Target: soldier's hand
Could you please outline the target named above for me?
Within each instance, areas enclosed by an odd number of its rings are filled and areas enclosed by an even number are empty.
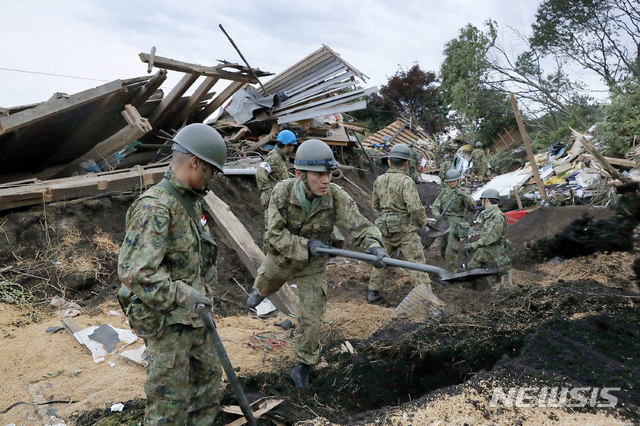
[[[211,307],[213,304],[212,299],[203,295],[200,291],[193,289],[189,295],[186,302],[186,308],[190,310],[195,312],[198,304],[202,303],[208,307]]]
[[[377,246],[371,246],[366,252],[377,257],[376,258],[373,262],[374,267],[379,268],[387,268],[388,266],[381,260],[385,257],[389,257],[388,255],[381,247]]]
[[[315,239],[310,239],[307,244],[310,254],[316,256],[314,255],[318,255],[323,254],[317,251],[318,248],[329,248],[328,246],[323,243],[319,240]]]
[[[463,248],[463,251],[466,258],[472,251],[474,251],[472,244],[465,244]]]
[[[441,219],[442,217],[443,216],[439,213],[434,213],[434,217],[437,221]]]

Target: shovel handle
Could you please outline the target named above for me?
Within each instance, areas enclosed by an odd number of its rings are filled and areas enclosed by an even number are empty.
[[[256,426],[257,423],[245,394],[237,377],[226,352],[220,338],[215,325],[207,309],[206,305],[199,303],[196,307],[197,312],[203,321],[212,339],[215,351],[219,358],[228,379],[231,387],[238,401],[245,418],[250,426]]]
[[[447,271],[441,268],[430,265],[415,263],[392,258],[390,257],[383,257],[382,262],[388,266],[398,267],[430,273],[438,274],[441,280],[445,280],[451,278],[451,274]],[[368,254],[340,249],[328,248],[315,248],[318,252],[336,256],[348,257],[369,262],[377,260],[376,256]]]

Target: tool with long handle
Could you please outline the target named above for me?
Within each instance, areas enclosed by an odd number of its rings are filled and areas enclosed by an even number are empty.
[[[505,272],[499,269],[476,269],[454,274],[450,273],[444,269],[430,265],[415,263],[392,258],[390,257],[383,257],[382,262],[389,266],[399,267],[414,270],[430,273],[434,273],[439,275],[441,281],[446,282],[463,281],[472,278],[476,278],[489,275],[502,274]],[[335,256],[339,256],[352,258],[369,262],[375,261],[377,257],[373,255],[340,249],[328,248],[315,248],[318,252]]]
[[[213,342],[214,348],[221,362],[228,379],[231,387],[237,399],[245,418],[250,426],[257,426],[257,421],[254,416],[248,401],[229,359],[220,338],[215,325],[210,315],[207,311],[206,305],[202,304],[197,304],[197,312],[202,319],[210,335]]]

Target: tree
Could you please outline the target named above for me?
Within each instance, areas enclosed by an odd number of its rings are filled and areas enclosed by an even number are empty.
[[[478,138],[486,142],[493,141],[502,130],[516,125],[507,95],[507,91],[501,83],[492,84],[491,75],[491,64],[489,60],[488,52],[494,45],[496,33],[491,31],[484,33],[471,24],[468,24],[459,31],[459,37],[446,43],[444,51],[445,58],[441,66],[440,74],[442,81],[442,92],[460,126],[465,128],[472,133],[474,138]]]
[[[379,94],[375,94],[369,97],[367,109],[351,113],[357,119],[367,122],[373,131],[386,126],[399,117],[412,120],[423,128],[425,132],[431,135],[444,130],[447,121],[446,116],[447,110],[441,96],[437,78],[435,72],[423,70],[416,64],[406,70],[401,67],[380,89]]]
[[[616,155],[623,154],[627,152],[631,146],[640,141],[640,82],[635,79],[628,79],[611,89],[611,104],[604,107],[605,120],[598,126],[597,131],[609,143],[610,154]]]
[[[542,52],[568,56],[585,68],[596,72],[609,86],[613,86],[623,77],[630,75],[640,79],[640,10],[636,0],[545,0],[540,6],[536,14],[531,41],[532,46],[539,48]]]

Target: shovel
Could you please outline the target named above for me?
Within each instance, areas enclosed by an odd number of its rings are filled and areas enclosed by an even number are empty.
[[[504,271],[497,269],[474,269],[460,273],[452,274],[444,269],[430,265],[410,262],[388,257],[386,257],[381,260],[385,265],[438,274],[440,281],[450,283],[458,281],[465,281],[471,278],[475,278],[479,277],[504,273]],[[340,249],[328,248],[319,248],[314,249],[318,252],[334,256],[338,256],[352,258],[369,262],[377,260],[376,256],[368,254]]]
[[[441,214],[441,217],[435,223],[431,224],[427,223],[426,228],[418,232],[421,239],[421,243],[425,249],[432,245],[436,238],[446,234],[450,231],[451,227],[451,223],[446,219],[444,217],[450,206],[458,197],[458,195],[450,200],[445,206]]]
[[[232,366],[219,336],[217,332],[215,324],[207,310],[205,305],[201,303],[197,305],[197,311],[204,323],[208,331],[213,342],[214,348],[221,362],[228,379],[231,387],[239,403],[242,413],[250,426],[258,426],[257,420],[254,416],[248,401],[239,381]]]

